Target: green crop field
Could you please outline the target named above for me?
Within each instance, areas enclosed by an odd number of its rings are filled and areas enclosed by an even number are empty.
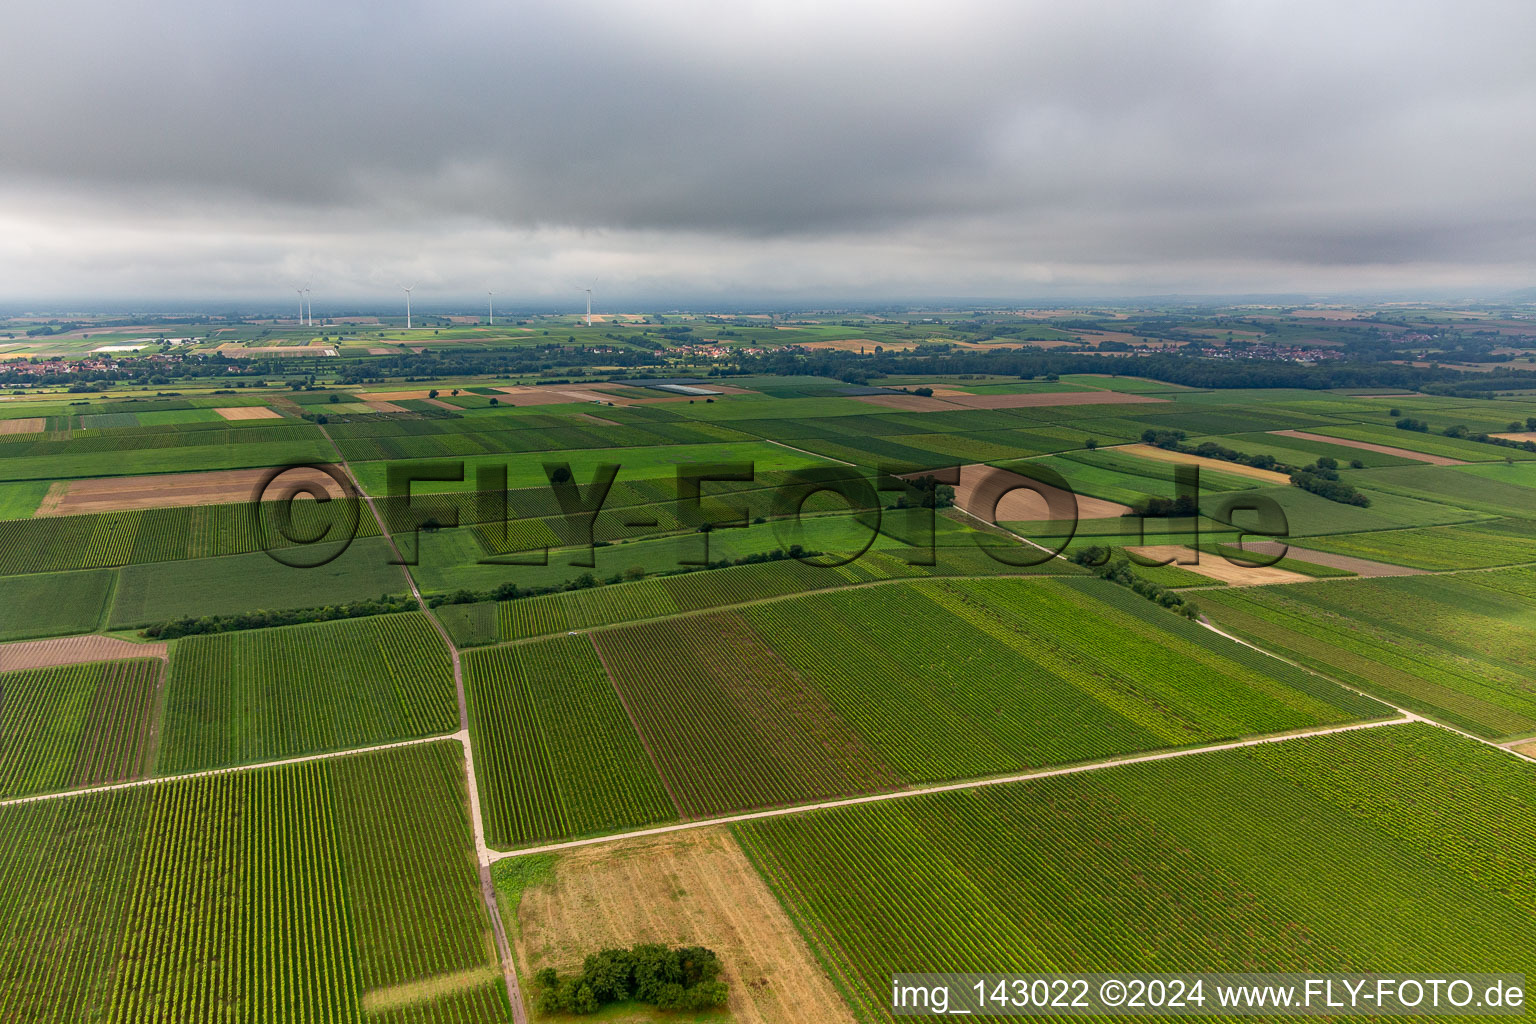
[[[471,715],[488,840],[499,846],[516,846],[543,839],[621,830],[674,819],[678,815],[630,722],[587,637],[563,637],[536,644],[474,652],[464,658],[471,702]]]
[[[736,825],[733,829],[861,1020],[890,1020],[890,977],[919,965],[960,965],[975,972],[1147,972],[1210,971],[1415,972],[1443,963],[1497,964],[1509,971],[1536,970],[1529,933],[1533,882],[1525,860],[1510,854],[1536,841],[1536,773],[1509,757],[1431,727],[1404,725],[961,792],[919,797]]]
[[[1318,550],[1360,557],[1421,569],[1445,570],[1516,565],[1536,562],[1536,520],[1507,518],[1482,520],[1461,525],[1421,529],[1400,529],[1340,536],[1308,536],[1305,545]]]
[[[1213,621],[1274,651],[1409,709],[1484,736],[1519,735],[1536,730],[1536,693],[1532,692],[1530,666],[1536,657],[1536,587],[1529,569],[1504,570],[1233,590],[1201,595],[1202,605]]]
[[[0,521],[0,576],[38,573],[221,556],[292,546],[271,524],[271,503],[263,505],[259,520],[250,502],[211,505],[181,506],[6,521]],[[349,525],[355,509],[357,537],[379,536],[376,520],[360,504],[347,499],[328,503],[294,502],[292,536],[318,536],[329,526],[341,533]]]
[[[418,1021],[465,1024],[506,1020],[506,999],[489,984],[499,980],[484,907],[480,901],[466,815],[462,760],[455,743],[167,783],[152,787],[0,810],[0,874],[22,882],[1,895],[6,920],[29,924],[0,933],[0,1015],[12,1020],[206,1020],[225,1015],[254,1020],[357,1021],[373,1006],[392,1007]],[[474,984],[475,998],[430,984],[440,977],[463,978]]]
[[[372,537],[356,540],[337,559],[313,568],[287,566],[263,552],[214,558],[144,563],[121,568],[110,617],[111,629],[133,628],[179,618],[336,605],[403,592],[408,588],[399,566],[389,564],[393,556],[383,538]]]
[[[113,588],[114,572],[98,570],[7,577],[0,581],[0,641],[92,632],[98,628]]]
[[[985,775],[1387,713],[1384,707],[1232,646],[1107,582],[999,580],[911,582],[772,602],[740,610],[600,631],[592,638],[683,813],[696,816],[949,778]]]
[[[419,612],[277,628],[188,637],[174,641],[157,773],[170,774],[381,743],[454,731],[458,722],[449,659],[441,641]]]
[[[0,722],[0,797],[126,781],[143,775],[153,756],[154,720],[165,666],[160,659],[137,659],[0,673],[4,717]]]

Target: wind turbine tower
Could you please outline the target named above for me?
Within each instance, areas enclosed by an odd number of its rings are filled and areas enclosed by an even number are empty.
[[[583,287],[578,286],[578,290],[586,292],[586,311],[585,322],[588,327],[592,326],[592,298],[595,285],[594,279],[593,286]]]
[[[412,325],[411,316],[411,292],[415,286],[401,286],[405,294],[407,318],[407,330],[411,329]]]
[[[299,296],[299,304],[298,321],[299,325],[304,325],[305,321],[305,313],[304,292],[304,288],[297,288],[296,290]]]
[[[494,326],[493,292],[488,290],[487,294],[488,298],[488,324]]]
[[[308,305],[308,317],[307,324],[313,327],[312,302],[310,299],[310,288],[307,284],[303,291],[305,301]]]

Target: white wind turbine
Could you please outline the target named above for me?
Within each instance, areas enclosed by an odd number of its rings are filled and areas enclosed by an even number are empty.
[[[489,325],[494,325],[493,291],[487,290],[488,302],[488,321]]]
[[[401,286],[405,294],[407,318],[407,330],[411,329],[412,325],[411,316],[411,295],[414,285],[410,286]]]
[[[305,322],[305,317],[304,288],[297,288],[296,290],[299,296],[299,302],[298,323],[302,326]]]
[[[593,291],[595,287],[595,278],[591,286],[584,287],[578,286],[578,290],[586,292],[586,312],[585,323],[589,328],[592,324],[592,301]]]
[[[310,299],[310,294],[311,290],[309,284],[306,284],[303,293],[305,301],[308,305],[308,318],[307,322],[309,326],[313,326],[312,302]]]

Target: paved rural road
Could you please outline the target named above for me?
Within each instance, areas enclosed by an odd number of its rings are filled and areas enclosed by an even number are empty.
[[[491,854],[487,847],[467,711],[467,701],[460,655],[448,632],[426,603],[384,519],[377,509],[373,499],[363,488],[339,446],[323,425],[318,428],[336,452],[339,465],[346,473],[357,494],[363,498],[400,566],[405,580],[420,609],[445,644],[450,656],[459,712],[459,731],[455,736],[463,745],[467,791],[481,892],[492,926],[515,1024],[527,1024],[526,1011],[520,992],[514,960],[497,899],[490,870]]]

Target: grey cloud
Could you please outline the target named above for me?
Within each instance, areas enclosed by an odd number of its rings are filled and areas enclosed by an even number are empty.
[[[182,250],[187,279],[210,289],[317,265],[359,291],[431,254],[442,275],[487,272],[512,244],[536,291],[573,263],[611,262],[636,287],[677,287],[690,279],[746,288],[759,252],[799,253],[800,287],[820,286],[829,265],[857,257],[840,275],[895,289],[930,280],[929,294],[952,290],[945,276],[1133,288],[1154,280],[1194,291],[1241,271],[1245,287],[1286,287],[1357,267],[1395,267],[1414,280],[1458,279],[1468,265],[1516,276],[1536,237],[1536,67],[1527,56],[1536,10],[1526,3],[1280,3],[802,2],[416,2],[214,5],[183,0],[12,0],[0,57],[0,221],[18,232],[37,269],[100,280],[120,237],[132,236],[146,266],[168,274]],[[133,272],[120,269],[115,287],[137,287]],[[59,250],[64,224],[75,248]]]

